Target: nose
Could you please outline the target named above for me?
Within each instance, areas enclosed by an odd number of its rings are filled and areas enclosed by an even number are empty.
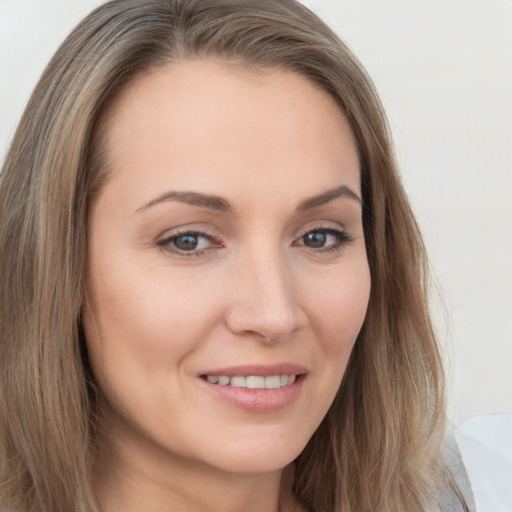
[[[243,263],[238,262],[237,269],[232,275],[231,288],[231,299],[226,316],[226,323],[229,329],[238,335],[253,336],[267,343],[273,343],[287,338],[307,323],[306,315],[301,307],[294,280],[288,264],[275,254],[263,254],[259,256],[254,255],[250,258],[245,258]]]

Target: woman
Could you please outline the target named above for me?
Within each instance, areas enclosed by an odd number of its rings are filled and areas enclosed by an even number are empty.
[[[1,450],[0,505],[3,510],[82,511],[149,510],[415,511],[436,509],[459,495],[440,454],[444,428],[443,372],[427,309],[425,254],[416,224],[396,172],[385,117],[370,80],[352,54],[320,20],[295,1],[186,0],[114,0],[97,9],[72,32],[53,58],[35,90],[12,143],[0,180],[1,263],[4,274],[1,308]]]

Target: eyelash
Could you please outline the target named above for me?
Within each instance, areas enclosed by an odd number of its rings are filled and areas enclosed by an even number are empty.
[[[223,247],[222,243],[214,237],[202,232],[190,230],[183,230],[185,231],[180,231],[158,242],[157,245],[166,251],[182,256],[189,257],[198,257],[218,248]],[[173,245],[176,240],[186,236],[208,239],[212,245],[213,242],[213,247],[209,247],[201,250],[193,250],[189,251],[181,250]]]
[[[337,240],[334,244],[327,247],[323,247],[315,250],[315,252],[326,253],[335,253],[343,250],[345,246],[349,243],[353,241],[353,237],[345,230],[330,228],[319,227],[310,229],[300,236],[297,240],[303,240],[307,235],[316,234],[323,234],[332,236]],[[305,244],[295,244],[300,245],[307,247]]]
[[[223,247],[223,244],[213,236],[197,231],[189,230],[185,230],[176,233],[157,242],[157,245],[164,250],[180,256],[191,257],[199,257],[213,250]],[[341,251],[349,243],[354,239],[347,231],[330,228],[317,227],[317,228],[310,229],[303,234],[295,241],[293,245],[298,246],[309,247],[304,243],[297,243],[297,241],[302,240],[308,235],[317,234],[322,234],[332,236],[336,239],[335,243],[327,247],[316,248],[312,248],[314,252],[321,253],[333,253]],[[203,238],[208,240],[214,245],[204,249],[187,251],[176,247],[174,243],[179,239],[187,236],[194,237],[199,239]]]

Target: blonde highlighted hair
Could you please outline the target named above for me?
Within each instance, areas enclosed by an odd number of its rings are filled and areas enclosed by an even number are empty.
[[[297,460],[293,489],[300,502],[311,512],[415,511],[435,508],[438,495],[449,480],[440,452],[444,429],[444,383],[440,355],[430,321],[427,300],[427,267],[423,243],[397,172],[385,115],[370,79],[353,55],[331,30],[310,11],[293,0],[114,0],[93,11],[67,38],[49,64],[34,91],[10,147],[0,179],[0,267],[2,271],[0,309],[0,507],[7,511],[90,512],[98,510],[91,478],[95,444],[96,394],[80,324],[84,287],[88,206],[106,176],[99,121],[111,101],[133,78],[169,62],[210,57],[225,59],[253,68],[281,67],[299,73],[329,92],[346,116],[356,138],[360,160],[364,226],[372,283],[369,309],[339,391],[325,419]]]

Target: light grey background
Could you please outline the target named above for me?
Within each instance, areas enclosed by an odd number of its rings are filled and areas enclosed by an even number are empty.
[[[446,355],[449,377],[449,416],[456,424],[480,413],[512,411],[512,0],[305,0],[306,4],[326,20],[354,51],[373,77],[389,115],[403,176],[427,244],[439,290],[431,295],[436,322]],[[102,1],[92,0],[0,0],[0,161],[3,157],[18,119],[37,79],[57,46],[79,20]]]

